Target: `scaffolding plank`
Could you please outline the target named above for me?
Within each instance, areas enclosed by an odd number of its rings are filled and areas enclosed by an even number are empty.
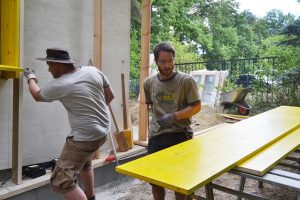
[[[267,148],[266,148],[260,152],[244,162],[237,166],[236,169],[237,170],[244,172],[250,173],[255,175],[262,176],[266,173],[292,152],[296,150],[300,145],[300,128],[298,128],[298,129],[290,133],[278,141]]]

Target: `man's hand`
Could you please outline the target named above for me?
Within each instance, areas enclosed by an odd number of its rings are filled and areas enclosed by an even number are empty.
[[[29,80],[32,79],[37,83],[38,83],[38,79],[37,78],[34,74],[34,70],[29,68],[25,68],[23,74],[26,78],[29,84]]]
[[[171,114],[166,114],[160,117],[157,121],[157,122],[162,128],[166,128],[171,126],[175,120],[175,114],[173,113],[169,113]]]

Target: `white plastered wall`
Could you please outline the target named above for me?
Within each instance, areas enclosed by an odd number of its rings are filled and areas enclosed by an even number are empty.
[[[115,93],[115,98],[112,103],[112,109],[115,114],[116,119],[118,123],[119,129],[123,129],[123,110],[121,84],[121,73],[124,73],[125,79],[126,96],[128,100],[128,96],[129,79],[130,51],[130,0],[104,0],[103,3],[103,9],[110,8],[112,9],[107,13],[104,9],[103,16],[103,22],[102,26],[103,30],[103,64],[102,68],[104,73],[109,77]],[[128,19],[124,18],[124,16],[128,16]]]
[[[51,47],[60,47],[68,49],[72,58],[80,60],[79,65],[88,65],[93,56],[93,38],[94,0],[26,0],[24,3],[24,38],[23,51],[24,51],[23,60],[24,66],[29,66],[34,68],[39,81],[40,88],[53,78],[52,77],[45,62],[34,60],[38,57],[44,57],[46,48]],[[21,122],[23,126],[21,139],[23,163],[25,165],[48,161],[58,156],[62,148],[66,136],[70,130],[66,112],[62,105],[58,102],[47,103],[35,102],[29,93],[26,81],[24,79],[23,105]],[[115,92],[116,96],[112,106],[116,113],[121,113],[122,111],[120,74],[124,72],[126,81],[126,88],[128,88],[129,77],[130,17],[130,0],[103,0],[103,71],[108,77]],[[12,92],[13,88],[12,80],[0,80],[0,169],[6,169],[11,167],[12,104]],[[121,129],[122,121],[122,115],[118,114],[116,117]],[[110,148],[110,145],[106,144],[104,148]]]

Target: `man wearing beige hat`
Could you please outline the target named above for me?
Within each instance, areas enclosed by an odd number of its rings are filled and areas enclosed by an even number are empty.
[[[110,120],[109,113],[107,106],[113,99],[114,95],[107,77],[99,70],[93,66],[75,67],[74,65],[77,61],[71,59],[67,50],[56,48],[48,48],[46,51],[47,56],[44,58],[38,58],[38,60],[46,61],[50,72],[54,79],[40,89],[38,85],[38,80],[31,69],[25,68],[24,75],[27,79],[30,93],[36,101],[49,102],[57,100],[61,102],[67,111],[71,130],[67,138],[57,164],[50,179],[50,184],[53,190],[63,194],[65,199],[70,200],[95,200],[94,187],[94,172],[91,164],[95,151],[102,145],[103,145],[110,130]],[[77,185],[77,178],[78,172],[85,188],[84,191]]]

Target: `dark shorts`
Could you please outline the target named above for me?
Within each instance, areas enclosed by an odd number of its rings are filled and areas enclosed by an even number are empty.
[[[66,142],[64,146],[57,164],[54,170],[50,179],[50,185],[54,191],[60,193],[64,194],[74,189],[76,185],[77,181],[77,177],[80,170],[91,167],[94,153],[97,149],[105,143],[107,137],[104,137],[98,140],[86,142],[82,141],[74,141],[73,138],[67,138]]]
[[[148,148],[148,154],[150,154],[161,150],[175,145],[188,140],[191,139],[192,139],[193,134],[192,133],[180,132],[173,132],[169,133],[165,133],[157,136],[155,136],[149,139]]]

